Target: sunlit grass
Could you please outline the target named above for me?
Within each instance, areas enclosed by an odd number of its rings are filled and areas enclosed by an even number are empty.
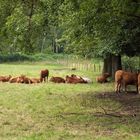
[[[130,110],[125,107],[119,107],[123,105],[123,100],[116,96],[114,92],[114,83],[103,84],[99,84],[95,82],[95,77],[100,74],[98,72],[79,70],[73,71],[66,67],[67,66],[49,64],[40,62],[41,63],[32,63],[4,64],[0,64],[0,75],[8,75],[17,76],[21,74],[24,74],[30,77],[39,77],[40,70],[46,68],[50,70],[50,76],[60,76],[64,77],[73,73],[83,76],[87,76],[93,80],[93,84],[78,84],[74,85],[70,84],[64,84],[44,83],[32,85],[20,84],[0,83],[0,139],[5,140],[72,140],[89,140],[94,139],[100,140],[123,139],[140,139],[139,133],[140,129],[139,113],[136,117],[134,117],[127,115],[121,118],[105,115],[104,109],[111,113],[117,111],[125,113]],[[139,95],[137,99],[138,101],[139,97]]]

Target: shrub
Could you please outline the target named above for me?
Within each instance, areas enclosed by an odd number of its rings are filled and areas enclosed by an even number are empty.
[[[1,64],[3,62],[10,62],[23,61],[34,61],[34,58],[31,56],[23,54],[21,54],[15,53],[17,54],[4,55],[0,55],[0,60]]]
[[[140,62],[139,57],[135,57],[137,56],[133,57],[123,56],[122,59],[122,65],[123,69],[131,71],[138,71],[140,68],[139,66],[140,64],[139,60]]]

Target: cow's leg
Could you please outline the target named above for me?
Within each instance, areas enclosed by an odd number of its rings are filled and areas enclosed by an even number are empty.
[[[118,93],[118,83],[116,81],[115,86],[115,92]]]
[[[119,83],[118,86],[118,92],[121,93],[121,83]]]
[[[44,77],[44,82],[46,82],[46,77]]]
[[[138,92],[140,95],[140,86],[138,86]]]
[[[128,85],[124,84],[124,90],[126,94],[127,92],[127,86]]]
[[[116,93],[120,93],[120,83],[118,82],[116,82],[115,87],[115,91]]]

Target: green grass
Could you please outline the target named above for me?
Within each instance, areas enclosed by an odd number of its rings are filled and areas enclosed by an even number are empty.
[[[140,133],[140,96],[132,94],[124,95],[124,94],[119,97],[114,93],[114,83],[103,84],[99,84],[95,82],[95,77],[100,74],[92,71],[79,71],[81,70],[72,71],[66,67],[61,65],[56,64],[52,64],[45,62],[28,62],[23,63],[18,63],[0,64],[0,75],[8,75],[17,76],[21,74],[24,74],[30,77],[39,77],[39,73],[41,69],[49,68],[50,72],[50,76],[60,76],[64,77],[73,73],[83,76],[87,76],[93,80],[93,84],[78,84],[74,85],[68,84],[62,84],[46,83],[31,85],[3,83],[0,83],[0,140],[113,140],[120,140],[124,139],[129,140],[139,140],[140,138],[139,131]],[[122,116],[118,118],[116,115]]]

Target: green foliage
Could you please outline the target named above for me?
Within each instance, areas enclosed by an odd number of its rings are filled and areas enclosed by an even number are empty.
[[[140,70],[140,58],[138,57],[133,57],[123,56],[122,59],[122,64],[123,68],[129,71],[135,71],[136,72]]]
[[[27,61],[35,61],[33,62],[38,61],[52,61],[61,60],[65,60],[69,59],[69,60],[77,58],[78,60],[78,56],[71,55],[59,54],[50,53],[49,55],[49,53],[47,54],[40,53],[32,55],[23,54],[17,53],[13,53],[15,54],[7,54],[9,55],[4,54],[6,55],[2,54],[0,56],[0,63],[9,62],[17,62],[17,61],[21,62],[24,61],[22,62]]]
[[[27,53],[42,53],[47,51],[52,52],[58,53],[63,52],[63,50],[67,53],[74,53],[86,57],[91,57],[98,56],[105,57],[109,54],[117,55],[120,54],[125,54],[130,56],[139,55],[139,48],[140,21],[139,23],[140,15],[140,10],[138,1],[128,0],[123,1],[113,0],[85,0],[57,0],[59,1],[51,0],[39,0],[35,1],[19,0],[18,1],[12,0],[10,4],[8,0],[2,0],[0,3],[0,18],[2,22],[0,24],[0,51],[3,53],[11,52],[10,53],[20,52]]]
[[[10,62],[23,61],[31,61],[36,60],[34,58],[28,55],[22,54],[17,54],[19,53],[15,54],[5,55],[0,55],[0,63],[6,62]]]
[[[84,49],[83,54],[84,56],[84,53],[89,54],[89,48],[93,55],[106,56],[111,53],[111,54],[116,55],[124,53],[128,55],[133,54],[131,55],[135,55],[139,54],[139,35],[140,28],[139,15],[139,5],[138,1],[127,0],[125,1],[120,1],[114,0],[108,1],[99,0],[101,1],[94,0],[90,0],[84,1],[80,0],[75,2],[71,0],[72,1],[69,1],[65,0],[64,6],[63,4],[62,6],[62,10],[64,10],[64,20],[62,16],[62,26],[65,28],[63,37],[65,38],[68,45],[68,46],[73,47],[73,52],[76,52],[81,53],[81,50]],[[134,27],[127,26],[127,24],[129,24]]]

